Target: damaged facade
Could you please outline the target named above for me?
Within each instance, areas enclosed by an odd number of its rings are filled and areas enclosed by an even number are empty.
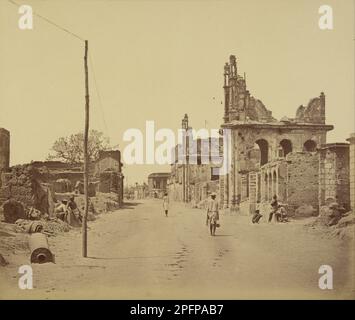
[[[186,143],[183,145],[177,145],[174,150],[174,161],[171,165],[171,172],[168,184],[169,193],[172,200],[192,203],[193,207],[203,207],[205,201],[212,192],[219,193],[220,178],[219,173],[219,169],[220,165],[211,160],[221,156],[222,140],[217,138],[205,138],[193,137],[192,132],[192,128],[184,125],[188,120],[188,116],[185,115],[182,128],[187,130]],[[194,146],[189,146],[191,142]],[[216,148],[212,146],[217,146]]]
[[[262,101],[252,96],[247,88],[246,78],[239,75],[236,58],[232,55],[224,67],[224,113],[222,129],[230,129],[231,134],[230,153],[230,169],[228,173],[218,177],[218,187],[210,188],[212,192],[217,192],[221,207],[239,211],[245,214],[254,212],[257,203],[260,203],[261,213],[268,214],[270,210],[270,204],[274,195],[278,196],[279,201],[285,204],[290,215],[297,216],[317,215],[320,208],[329,197],[340,202],[347,210],[350,206],[349,157],[349,143],[327,144],[326,135],[334,127],[325,123],[325,96],[323,92],[317,97],[311,99],[307,105],[298,107],[293,118],[284,117],[279,121],[274,118],[271,111],[264,105]],[[173,163],[169,188],[172,199],[189,202],[193,201],[195,192],[196,181],[207,186],[216,178],[203,172],[202,167],[191,164],[183,164]],[[200,200],[208,195],[207,190],[202,197],[196,197]],[[195,172],[196,176],[192,178],[191,172]]]
[[[236,58],[232,55],[229,62],[224,65],[224,122],[221,127],[231,129],[231,145],[232,152],[230,173],[221,178],[221,187],[220,200],[224,207],[230,207],[239,206],[242,212],[253,212],[256,202],[260,202],[262,208],[267,211],[273,195],[277,195],[281,202],[287,203],[288,211],[291,215],[316,215],[326,196],[323,190],[325,185],[330,180],[337,184],[336,190],[345,190],[348,182],[344,177],[348,176],[349,170],[347,155],[344,151],[349,147],[345,144],[333,151],[340,164],[334,164],[336,172],[323,171],[324,158],[322,148],[328,149],[326,142],[326,133],[334,127],[325,123],[325,96],[323,92],[317,97],[310,100],[306,107],[302,105],[296,110],[295,118],[284,117],[278,122],[261,101],[251,96],[246,86],[246,80],[238,74]],[[338,191],[328,195],[336,197],[343,205],[348,206],[349,198],[348,191],[341,196]],[[314,210],[301,210],[306,205]],[[336,176],[341,176],[343,180],[336,180]]]
[[[123,165],[121,161],[121,152],[118,150],[110,150],[108,151],[100,151],[98,160],[95,163],[94,178],[98,179],[98,189],[97,191],[105,193],[116,193],[118,197],[118,202],[121,206],[123,203],[124,175],[123,177],[122,169]]]
[[[350,144],[349,149],[349,153],[350,181],[350,205],[352,210],[355,211],[355,133],[352,133],[348,139],[347,140]]]

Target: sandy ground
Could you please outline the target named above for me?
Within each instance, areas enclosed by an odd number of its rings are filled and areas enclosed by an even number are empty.
[[[182,203],[172,203],[168,219],[164,215],[161,201],[154,199],[128,204],[124,209],[101,215],[96,221],[89,223],[89,258],[81,258],[81,230],[74,230],[49,239],[51,249],[56,256],[56,262],[39,265],[32,265],[34,289],[30,290],[22,290],[18,288],[18,266],[29,263],[28,252],[24,251],[5,257],[10,263],[5,267],[0,267],[0,298],[32,299],[36,298],[49,299],[57,298],[62,299],[84,298],[95,299],[170,299],[174,298],[217,299],[273,298],[290,299],[307,299],[354,298],[354,281],[350,274],[354,272],[353,243],[327,238],[319,230],[304,227],[305,219],[284,224],[269,224],[263,221],[258,225],[251,224],[249,217],[226,214],[221,214],[221,225],[215,237],[211,237],[205,224],[205,214],[202,210],[186,208]],[[319,267],[324,264],[332,266],[334,274],[334,290],[322,290],[318,288]]]

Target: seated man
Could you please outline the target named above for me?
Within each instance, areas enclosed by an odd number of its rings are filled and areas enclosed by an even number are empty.
[[[286,209],[285,208],[283,204],[279,204],[278,207],[278,208],[276,212],[276,220],[279,222],[288,222]]]
[[[260,218],[261,220],[262,215],[260,213],[260,201],[257,201],[256,205],[256,209],[254,214],[252,218],[252,223],[259,223]]]
[[[259,210],[255,210],[255,212],[252,219],[252,223],[259,223],[260,218],[261,220],[262,215],[261,215]]]
[[[273,199],[271,203],[271,213],[270,211],[268,222],[271,222],[274,214],[276,215],[276,214],[278,207],[278,202],[276,194],[275,196],[274,194]]]
[[[62,219],[60,220],[65,221],[65,217],[67,212],[67,202],[64,200],[57,204],[54,210],[54,212],[57,218]]]

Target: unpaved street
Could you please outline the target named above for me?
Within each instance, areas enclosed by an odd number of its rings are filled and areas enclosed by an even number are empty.
[[[168,219],[164,216],[161,200],[145,200],[138,203],[128,203],[124,209],[105,214],[101,214],[97,220],[89,224],[89,259],[81,258],[81,230],[75,230],[50,238],[50,246],[56,257],[56,264],[33,265],[34,290],[20,290],[17,285],[18,277],[17,269],[20,264],[29,264],[27,255],[14,256],[9,266],[2,268],[1,280],[3,289],[0,297],[27,298],[148,298],[228,298],[233,299],[246,298],[354,298],[354,293],[350,291],[353,286],[349,274],[353,267],[350,255],[353,251],[349,244],[325,237],[316,230],[304,227],[305,220],[282,224],[268,224],[263,222],[258,225],[251,224],[249,217],[226,214],[221,214],[221,226],[215,237],[211,237],[205,224],[205,214],[203,210],[186,208],[182,203],[172,203]],[[330,265],[334,272],[334,290],[320,290],[318,286],[318,268],[325,264]]]

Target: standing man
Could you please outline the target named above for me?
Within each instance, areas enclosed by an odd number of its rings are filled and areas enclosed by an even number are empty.
[[[70,221],[73,215],[78,222],[82,223],[82,216],[78,207],[74,199],[74,197],[75,196],[71,195],[67,204],[67,208],[68,214],[70,217]]]
[[[165,193],[163,199],[163,208],[165,212],[166,217],[168,216],[169,204],[169,202],[168,193]]]
[[[218,202],[216,199],[216,193],[212,193],[211,195],[211,199],[208,201],[207,206],[207,210],[206,225],[208,225],[209,223],[211,237],[212,235],[214,237],[217,226],[219,226],[218,222],[219,220],[219,207]]]

